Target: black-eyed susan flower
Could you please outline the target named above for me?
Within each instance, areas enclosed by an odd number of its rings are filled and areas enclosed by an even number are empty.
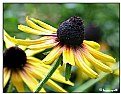
[[[10,79],[13,85],[19,93],[20,92],[26,92],[24,86],[24,82],[27,85],[32,92],[35,90],[38,84],[39,83],[37,79],[42,80],[47,73],[50,69],[51,67],[50,65],[46,65],[41,62],[42,61],[32,56],[33,55],[37,53],[42,51],[43,49],[38,50],[34,51],[32,50],[26,49],[26,46],[23,46],[19,45],[12,41],[12,37],[10,37],[4,30],[4,37],[5,45],[7,49],[4,51],[3,56],[3,60],[4,78],[4,88]],[[69,81],[65,81],[65,78],[60,74],[59,70],[56,70],[55,72],[48,81],[47,84],[47,85],[52,87],[52,88],[58,92],[67,92],[52,80],[59,82],[71,85],[73,86],[73,83]],[[42,88],[40,92],[45,92],[44,88]]]
[[[101,46],[97,43],[93,41],[90,41],[84,40],[84,27],[82,19],[80,17],[74,16],[65,21],[61,23],[58,29],[55,28],[39,20],[32,18],[28,19],[28,17],[26,17],[26,21],[27,23],[30,27],[23,25],[18,25],[18,29],[25,32],[37,35],[44,35],[40,39],[27,41],[24,41],[20,39],[16,40],[17,43],[23,45],[27,45],[29,49],[34,50],[42,49],[43,48],[47,49],[48,48],[53,48],[50,52],[42,61],[43,62],[46,64],[51,64],[57,58],[62,54],[63,58],[63,63],[67,66],[69,66],[65,69],[70,69],[70,66],[75,66],[75,65],[79,67],[81,71],[82,71],[92,78],[95,78],[99,75],[87,64],[90,64],[99,69],[105,72],[112,72],[112,70],[107,64],[106,66],[106,62],[110,62],[114,64],[115,60],[114,58],[99,51],[100,47]]]

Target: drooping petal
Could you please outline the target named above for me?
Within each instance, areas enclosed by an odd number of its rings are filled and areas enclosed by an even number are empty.
[[[83,43],[88,45],[92,47],[94,49],[99,50],[100,48],[100,46],[97,42],[84,40]]]
[[[6,48],[10,48],[11,47],[16,46],[17,43],[15,38],[13,38],[10,36],[4,31],[4,39],[6,47]],[[17,46],[23,50],[27,49],[26,48],[26,46],[21,45]]]
[[[11,72],[12,71],[7,68],[4,68],[4,87],[5,87],[10,77]]]
[[[89,50],[87,50],[83,48],[81,48],[81,51],[84,55],[89,61],[90,62],[96,67],[101,70],[105,72],[112,72],[112,69],[98,60],[93,57],[88,51]]]
[[[41,67],[48,69],[49,71],[52,66],[48,65],[46,65],[43,63],[42,62]],[[55,72],[60,73],[60,70],[56,70]]]
[[[102,61],[106,62],[110,62],[114,63],[115,61],[116,60],[112,57],[103,53],[92,48],[87,45],[85,45],[85,48],[96,58]]]
[[[65,64],[68,63],[73,66],[75,65],[75,64],[74,58],[73,49],[65,46],[63,50],[63,61]]]
[[[12,40],[12,38],[8,35],[6,31],[4,29],[4,39],[6,47],[7,48],[11,48],[9,47],[15,46],[15,44]]]
[[[68,49],[65,47],[63,47],[63,61],[65,64],[68,63],[68,59],[67,61],[68,55]]]
[[[27,49],[29,50],[25,50],[26,55],[28,56],[32,56],[45,50],[45,49],[33,50]]]
[[[50,64],[57,58],[61,55],[62,51],[62,47],[59,45],[58,45],[54,48],[53,49],[42,61],[42,62],[46,64]]]
[[[49,86],[53,87],[56,91],[61,92],[67,92],[67,91],[63,89],[63,88],[58,85],[53,81],[49,79],[47,83]],[[43,77],[44,77],[44,76],[43,75]]]
[[[83,53],[76,52],[75,55],[76,58],[75,59],[77,66],[85,73],[90,77],[93,78],[95,78],[99,75],[94,71],[90,68],[90,67],[86,65],[83,59],[82,54]]]
[[[13,41],[17,44],[27,46],[31,45],[38,44],[45,42],[47,40],[51,39],[53,37],[49,36],[44,36],[46,37],[41,37],[40,39],[32,40],[28,39],[30,40],[26,39],[27,40],[19,39],[13,39]]]
[[[44,88],[43,88],[38,92],[44,92],[42,93],[46,92]]]
[[[34,72],[38,75],[41,74],[46,75],[49,71],[51,67],[48,69],[41,66],[43,65],[48,66],[44,64],[41,64],[39,68],[39,66],[37,67],[38,66],[34,67],[36,66],[27,65],[28,68],[25,69],[29,69],[27,70]],[[68,81],[66,81],[64,77],[57,71],[55,71],[51,77],[51,79],[55,80],[56,81],[70,85],[74,86],[72,85],[74,85],[72,82]],[[37,69],[35,70],[30,70],[32,69]]]
[[[86,65],[90,66],[88,67],[93,67],[93,65],[87,60],[83,54],[81,54]]]
[[[37,30],[34,29],[24,25],[18,25],[18,29],[24,32],[36,35],[51,35],[53,33],[49,32],[44,32]]]
[[[23,50],[24,50],[28,47],[27,46],[19,45],[17,46]]]
[[[60,73],[55,73],[51,76],[51,80],[52,79],[58,82],[67,84],[73,86],[75,85],[71,82],[69,81],[67,81],[65,80],[65,76],[64,78]]]
[[[75,66],[73,65],[75,65],[74,56],[74,52],[72,48],[70,48],[69,51],[69,62],[71,62],[71,65]]]
[[[59,92],[66,92],[66,91],[54,82],[53,81],[49,79],[47,82],[48,85],[51,86],[51,87]],[[43,79],[45,76],[37,70],[31,70],[27,69],[30,71],[32,71],[33,75],[37,78],[39,79]]]
[[[26,69],[28,67],[25,66],[23,70],[24,71],[19,71],[19,74],[23,80],[30,89],[33,93],[34,92],[39,83],[37,81],[33,75],[32,74],[34,73]],[[43,88],[38,92],[46,92],[44,88]],[[31,68],[30,70],[32,70]],[[29,65],[29,64],[28,63],[28,65]]]
[[[30,89],[30,90],[34,92],[34,91],[36,88],[38,84],[37,80],[31,75],[30,74],[25,72],[26,71],[19,71],[19,74],[23,80]]]
[[[45,48],[43,49],[51,48],[59,43],[56,42],[56,43],[53,41],[47,41],[47,42],[39,44],[33,45],[28,46],[28,48],[32,50],[37,50],[42,49]]]
[[[35,63],[36,66],[36,63],[40,63],[41,65],[42,61],[39,59],[34,57],[28,56],[27,57],[27,63],[31,64],[34,63]]]
[[[26,20],[27,24],[31,27],[36,30],[38,30],[42,32],[52,32],[50,31],[49,31],[37,25],[27,18],[29,17],[27,15]]]
[[[19,74],[17,73],[19,72],[16,72],[12,71],[12,76],[11,80],[12,78],[12,83],[16,88],[18,92],[25,92],[25,91],[24,87],[23,82]]]
[[[41,26],[44,27],[44,28],[54,32],[58,31],[57,30],[57,29],[43,22],[39,20],[33,19],[35,18],[30,18],[31,20],[37,23]]]

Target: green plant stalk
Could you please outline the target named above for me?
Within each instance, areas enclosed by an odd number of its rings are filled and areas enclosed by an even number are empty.
[[[93,85],[98,82],[105,77],[111,73],[102,73],[99,78],[95,79],[92,79],[88,81],[73,91],[71,92],[83,92]],[[119,65],[118,67],[119,64],[116,64],[112,69],[114,70],[119,68]]]
[[[45,77],[45,78],[42,79],[42,80],[37,87],[34,92],[36,92],[36,93],[40,91],[44,85],[49,79],[59,66],[61,61],[60,56],[57,61],[56,63],[55,61],[55,63],[48,73]]]
[[[71,66],[68,62],[66,65],[65,76],[66,81],[68,81],[70,79],[71,75]]]
[[[10,82],[7,92],[7,93],[11,93],[13,89],[13,84]]]

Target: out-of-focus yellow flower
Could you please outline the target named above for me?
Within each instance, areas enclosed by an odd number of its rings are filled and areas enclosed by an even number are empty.
[[[16,40],[15,39],[11,37],[4,31],[4,37],[5,45],[7,49],[4,52],[3,60],[4,70],[4,88],[10,79],[12,83],[19,93],[20,92],[26,92],[24,86],[23,82],[27,85],[32,92],[34,91],[39,83],[37,80],[37,79],[42,80],[51,68],[51,66],[50,65],[46,65],[41,62],[43,61],[31,56],[39,52],[43,51],[43,49],[37,50],[36,51],[34,50],[26,49],[26,46],[19,45],[12,41],[12,39]],[[73,83],[69,81],[65,81],[65,78],[60,74],[59,70],[56,70],[54,74],[50,77],[52,78],[48,80],[47,85],[52,87],[52,88],[58,92],[66,92],[66,90],[65,90],[58,85],[53,81],[55,81],[71,85],[73,86],[74,85]],[[45,92],[44,88],[42,88],[40,92]],[[30,40],[25,40],[28,41]]]
[[[119,76],[119,68],[115,70],[114,69],[114,74],[118,76]]]

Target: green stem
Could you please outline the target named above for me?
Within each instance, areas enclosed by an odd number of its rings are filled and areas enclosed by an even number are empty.
[[[102,73],[99,78],[95,79],[92,79],[88,81],[73,91],[74,92],[83,92],[93,85],[98,82],[105,77],[111,73]],[[119,65],[118,67],[119,64],[115,64],[117,65],[112,68],[114,70],[119,68]]]
[[[48,73],[45,77],[45,78],[42,79],[42,80],[37,87],[34,92],[36,92],[36,93],[40,91],[44,85],[49,79],[58,67],[60,64],[60,60],[61,62],[60,56],[57,61],[56,63],[55,61],[55,63]]]
[[[10,82],[7,92],[9,93],[12,92],[13,88],[13,84]]]
[[[66,65],[65,76],[66,81],[68,81],[70,79],[71,75],[71,66],[68,62]]]

